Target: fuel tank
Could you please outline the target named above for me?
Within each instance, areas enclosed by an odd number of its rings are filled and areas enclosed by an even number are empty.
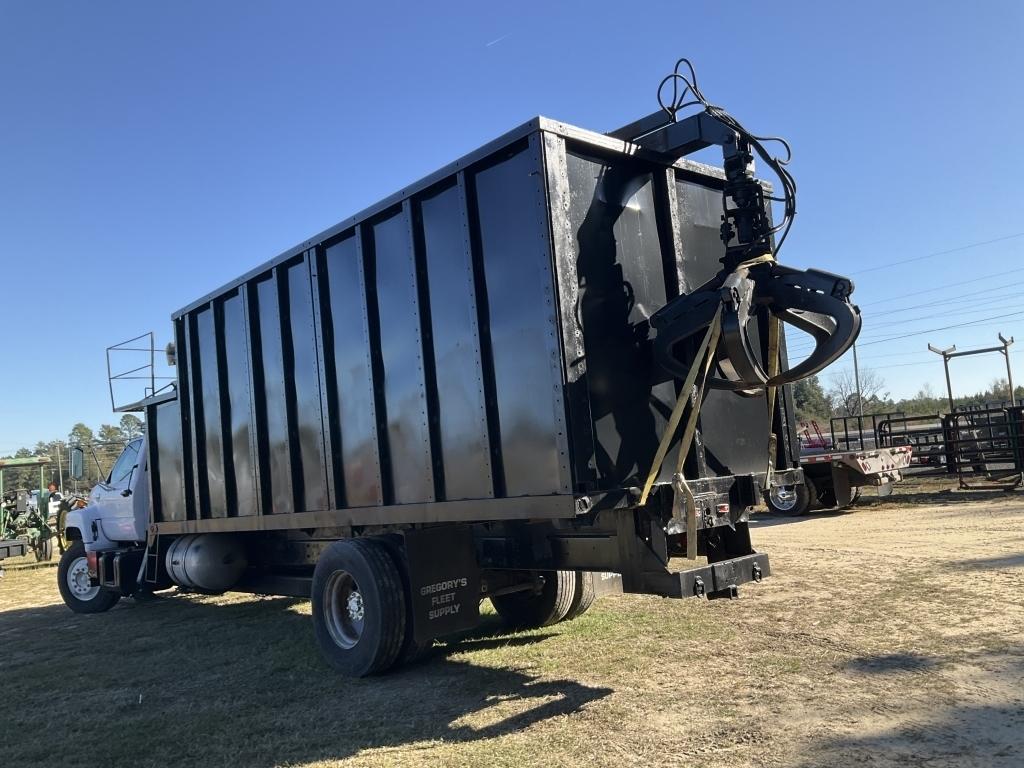
[[[239,581],[248,564],[244,546],[238,537],[224,534],[192,534],[176,539],[167,551],[166,560],[166,569],[171,580],[180,586],[215,592],[221,592],[227,590]]]

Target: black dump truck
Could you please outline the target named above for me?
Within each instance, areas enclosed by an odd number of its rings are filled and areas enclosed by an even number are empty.
[[[81,612],[103,611],[123,596],[171,587],[312,597],[315,638],[328,661],[351,676],[380,672],[416,655],[431,639],[474,626],[484,597],[514,627],[541,626],[582,614],[605,583],[618,583],[623,591],[677,598],[735,596],[738,585],[769,576],[768,557],[752,549],[747,520],[771,487],[802,483],[789,383],[822,368],[852,344],[860,324],[849,281],[823,272],[786,269],[772,258],[779,227],[771,223],[771,187],[753,176],[753,160],[763,146],[720,109],[711,106],[683,120],[670,107],[608,135],[536,118],[174,313],[175,386],[124,408],[145,411],[146,439],[134,442],[89,505],[68,518],[72,545],[60,565],[60,588],[69,606]],[[788,368],[781,322],[812,334],[818,349],[804,363]],[[710,145],[723,147],[723,170],[689,161],[685,156]],[[670,558],[707,558],[674,571]]]

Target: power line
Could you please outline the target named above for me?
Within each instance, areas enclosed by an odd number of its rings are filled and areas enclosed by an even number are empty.
[[[946,250],[931,253],[919,256],[853,271],[849,274],[861,274],[886,269],[900,265],[919,261],[963,251],[982,246],[1018,238],[1024,237],[1024,232],[1020,232],[989,240],[976,242]]]
[[[1015,312],[1012,313],[997,315],[977,320],[924,330],[865,342],[859,346],[867,346],[926,334],[949,329],[979,325],[993,320],[1024,316],[1024,312]]]
[[[970,310],[964,310],[956,312],[942,312],[932,313],[912,318],[896,321],[900,326],[932,319],[939,317],[962,317],[992,311],[993,307],[981,307]],[[880,332],[880,329],[873,329],[872,334],[863,338],[870,339],[891,334],[893,329]],[[999,307],[1003,310],[1024,310],[1024,305],[1017,304]]]
[[[971,315],[981,312],[991,311],[991,308],[986,307],[958,312],[939,312],[898,321],[901,326],[917,322],[921,322],[939,317],[959,317]],[[814,350],[815,345],[799,337],[791,346],[787,346],[788,351],[797,352]],[[873,333],[859,337],[857,343],[863,345],[867,342],[891,336],[892,330]],[[1024,309],[1024,305],[1017,304],[1003,307],[1003,309]],[[985,319],[979,319],[980,323]]]
[[[930,293],[952,287],[956,288],[990,279],[1003,277],[1006,275],[1024,272],[1024,267],[1020,267],[973,278],[969,280],[961,280],[927,289],[912,292],[915,295]],[[907,292],[903,294],[860,304],[861,307],[873,305],[907,298]]]
[[[1006,290],[1018,286],[1024,285],[1024,280],[996,287],[981,289],[977,291],[957,294],[957,298],[951,298],[937,299],[919,304],[911,305],[898,309],[871,313],[870,317],[877,317],[895,314],[912,310],[940,305],[971,303],[979,301],[975,297],[981,294],[989,294],[989,298],[998,299],[1020,296],[1020,290],[1013,290],[1003,294],[990,292]]]
[[[884,353],[874,353],[864,360],[872,360],[887,357],[905,357],[909,355],[928,355],[931,357],[935,354],[925,350],[917,350],[915,351],[907,351]]]
[[[882,338],[870,340],[863,342],[858,342],[859,346],[861,347],[884,343],[922,335],[939,331],[965,327],[977,326],[997,319],[1024,316],[1024,311],[986,317],[976,320],[913,332]],[[787,346],[787,352],[791,351]],[[801,350],[791,350],[798,352]]]

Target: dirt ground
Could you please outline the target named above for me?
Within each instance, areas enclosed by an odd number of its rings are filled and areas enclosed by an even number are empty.
[[[733,601],[675,601],[629,596],[607,597],[577,621],[527,633],[503,634],[494,616],[463,642],[437,645],[428,661],[380,678],[354,682],[336,677],[317,657],[305,601],[279,598],[174,596],[142,604],[126,599],[105,616],[74,616],[60,604],[53,567],[11,563],[0,585],[0,763],[11,766],[357,765],[530,766],[1022,766],[1024,754],[1024,493],[936,493],[937,486],[904,486],[890,499],[865,499],[853,511],[796,518],[760,517],[754,524],[755,546],[771,555],[773,576]]]

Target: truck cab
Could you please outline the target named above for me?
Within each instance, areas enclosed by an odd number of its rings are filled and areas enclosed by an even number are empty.
[[[60,562],[58,585],[65,602],[76,612],[89,613],[105,611],[122,596],[132,591],[146,536],[149,512],[149,486],[144,438],[140,437],[130,441],[115,462],[106,479],[97,484],[90,494],[87,506],[68,512],[65,534],[70,544]]]
[[[130,441],[115,462],[106,479],[95,486],[89,496],[87,506],[69,513],[67,525],[70,538],[82,540],[86,551],[98,551],[126,544],[133,544],[145,541],[148,522],[149,496],[144,445],[144,438],[140,437]]]

